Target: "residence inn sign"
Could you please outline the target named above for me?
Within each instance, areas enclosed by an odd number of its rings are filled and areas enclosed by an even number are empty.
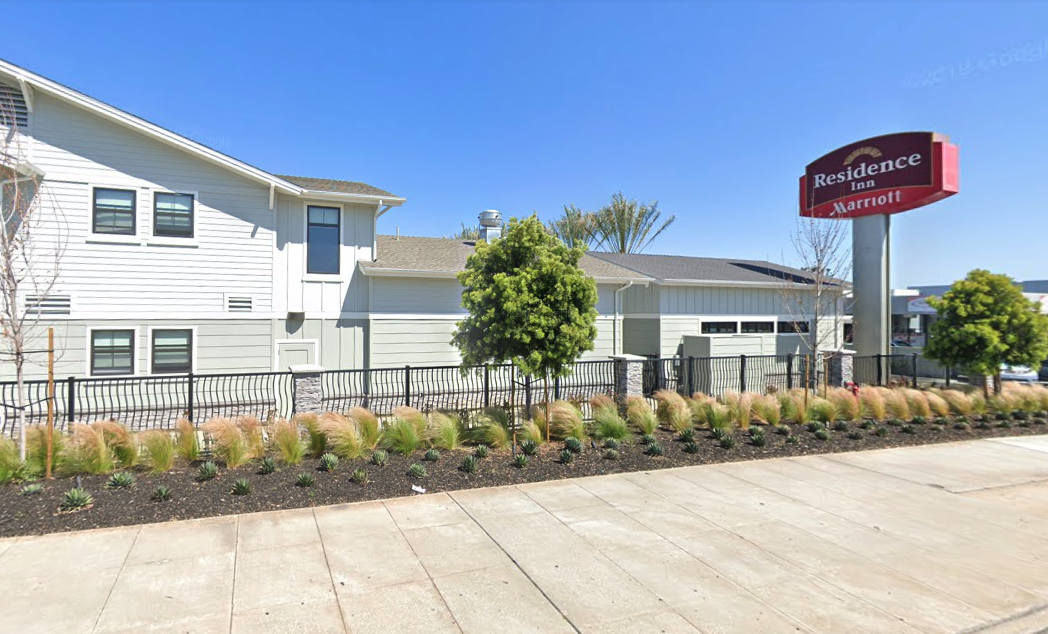
[[[834,150],[809,164],[800,182],[801,215],[808,217],[846,219],[874,215],[888,215],[920,207],[955,194],[958,190],[958,149],[943,135],[930,132],[906,132],[876,137],[853,143]]]

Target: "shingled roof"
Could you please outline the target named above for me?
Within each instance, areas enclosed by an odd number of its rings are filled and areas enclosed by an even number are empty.
[[[374,196],[398,197],[392,193],[362,182],[349,181],[282,175],[276,175],[281,179],[308,190]]]
[[[360,266],[365,269],[386,269],[435,273],[443,272],[452,273],[464,270],[468,256],[475,251],[475,242],[446,238],[418,237],[379,235],[377,239],[378,260],[374,261],[361,261]],[[609,279],[646,281],[651,278],[642,274],[586,254],[579,264],[585,272],[596,279]]]
[[[629,269],[664,282],[680,281],[749,284],[772,283],[780,284],[786,281],[801,284],[813,283],[809,272],[766,261],[649,254],[625,254],[592,252],[592,257]]]

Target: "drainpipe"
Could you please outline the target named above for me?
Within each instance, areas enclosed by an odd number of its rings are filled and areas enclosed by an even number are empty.
[[[619,321],[620,293],[633,285],[633,281],[631,281],[626,284],[615,291],[613,299],[613,354],[619,354],[618,345],[619,347]]]

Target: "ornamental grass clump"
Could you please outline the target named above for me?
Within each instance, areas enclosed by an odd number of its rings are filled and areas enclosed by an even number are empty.
[[[373,450],[378,446],[381,441],[382,433],[381,427],[377,417],[370,411],[362,407],[353,407],[346,413],[346,417],[350,419],[356,426],[363,447],[367,450]]]
[[[153,473],[163,473],[171,470],[174,465],[176,454],[175,440],[169,431],[153,430],[141,433],[139,437],[144,449],[142,460]]]
[[[300,437],[298,422],[281,419],[270,425],[269,434],[271,444],[278,454],[282,462],[288,465],[296,465],[302,462],[307,452],[307,447]]]
[[[951,412],[960,416],[971,416],[974,412],[974,404],[971,396],[958,390],[948,389],[940,392],[939,396],[946,401],[949,406]]]
[[[26,440],[27,452],[24,468],[24,475],[44,475],[46,468],[47,444],[47,431],[45,426],[41,425],[27,426]],[[76,473],[66,463],[66,448],[68,436],[60,433],[52,433],[52,465],[53,473],[67,475]],[[18,455],[17,450],[14,455]]]
[[[201,428],[213,439],[213,449],[214,455],[224,462],[228,468],[233,469],[238,467],[250,460],[253,454],[251,441],[248,434],[255,432],[249,422],[247,430],[236,421],[228,418],[215,417],[207,421]]]
[[[788,416],[784,415],[795,423],[803,425],[807,423],[810,419],[810,411],[809,407],[812,397],[806,390],[799,388],[791,389],[786,397],[788,400],[783,402],[783,412],[789,411]]]
[[[652,434],[658,426],[658,419],[645,398],[638,396],[632,396],[627,399],[627,421],[641,434]]]
[[[562,440],[568,437],[585,438],[587,434],[581,411],[572,403],[563,400],[553,401],[550,407],[550,418],[549,429],[550,439],[557,440]]]
[[[781,422],[782,412],[779,399],[773,395],[768,394],[756,396],[752,399],[751,405],[753,415],[759,420],[771,426],[777,426]]]
[[[4,485],[16,480],[23,480],[26,470],[25,466],[20,460],[18,447],[11,439],[4,437],[0,437],[0,485]]]
[[[199,459],[200,453],[200,443],[196,427],[188,419],[180,418],[176,424],[176,437],[175,439],[176,451],[180,458],[188,462],[193,462]]]
[[[884,420],[888,417],[887,409],[882,390],[876,387],[865,387],[860,389],[859,394],[859,399],[863,414],[866,417],[875,420]]]
[[[502,450],[508,448],[512,441],[513,433],[510,413],[505,408],[486,408],[479,418],[479,426],[474,432],[475,439],[498,450]]]
[[[317,457],[329,452],[346,459],[351,460],[363,457],[370,448],[362,435],[357,421],[352,418],[334,413],[327,413],[317,419],[317,434],[324,436],[324,445],[329,451],[320,453]],[[315,446],[319,448],[319,443]]]
[[[932,412],[925,393],[915,389],[909,388],[898,388],[904,396],[909,407],[911,415],[910,418],[914,416],[921,416],[927,418],[931,416]]]
[[[435,412],[430,415],[429,430],[431,442],[434,447],[448,451],[453,451],[459,448],[462,443],[463,432],[461,422],[456,416]]]
[[[951,411],[950,405],[940,394],[933,391],[927,391],[925,396],[932,414],[937,417],[945,417],[950,415]]]
[[[405,455],[412,453],[422,445],[422,438],[416,425],[409,419],[396,417],[393,421],[384,428],[383,443],[387,449]]]
[[[722,400],[736,428],[748,430],[750,426],[752,418],[752,395],[745,393],[727,392],[723,395]]]
[[[837,420],[839,414],[837,408],[834,403],[826,399],[815,397],[811,402],[810,408],[811,418],[821,423],[828,424]]]
[[[835,388],[828,391],[828,399],[835,407],[840,418],[847,421],[852,421],[859,420],[862,416],[862,407],[859,398],[850,390],[846,388]]]
[[[619,416],[617,405],[608,397],[602,395],[591,400],[592,411],[594,420],[593,427],[593,436],[599,440],[613,439],[620,440],[627,438],[631,433],[626,421]]]
[[[721,430],[725,430],[732,431],[735,427],[735,422],[731,413],[727,407],[717,402],[709,402],[704,407],[705,412],[704,417],[709,428],[714,431]]]
[[[303,427],[307,432],[308,451],[311,456],[317,458],[327,451],[327,437],[320,423],[320,416],[312,412],[298,414],[291,419],[299,426]]]
[[[535,408],[533,418],[524,422],[521,426],[518,436],[525,441],[533,442],[537,446],[545,443],[548,436],[548,428],[546,424],[544,412],[541,408]]]
[[[885,389],[883,392],[884,399],[888,415],[894,418],[906,420],[912,416],[909,404],[904,393],[899,389]]]
[[[657,412],[657,419],[670,430],[678,432],[689,427],[693,426],[691,409],[684,397],[672,390],[660,390],[655,392],[654,397],[658,403]]]
[[[112,471],[119,465],[111,441],[118,433],[128,433],[118,424],[111,421],[98,421],[90,424],[74,424],[72,434],[63,448],[63,464],[68,471],[75,474],[84,473],[96,475],[106,474]]]

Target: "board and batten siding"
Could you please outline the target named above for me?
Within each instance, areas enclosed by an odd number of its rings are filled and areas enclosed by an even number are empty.
[[[627,317],[623,321],[623,352],[643,356],[658,356],[660,352],[660,318],[650,318]]]
[[[254,312],[272,312],[273,246],[274,216],[268,205],[268,188],[42,93],[37,95],[33,117],[30,160],[46,173],[41,204],[51,212],[50,235],[60,236],[66,245],[54,294],[73,295],[72,317],[103,318],[107,316],[162,317],[173,313],[206,316],[225,312],[225,295],[250,296]],[[92,187],[136,190],[136,234],[132,243],[91,234]],[[158,240],[152,236],[153,196],[155,192],[195,193],[195,230],[193,239],[166,238]]]
[[[299,321],[289,321],[285,319],[275,319],[273,323],[273,341],[299,340],[316,341],[320,358],[313,361],[327,370],[365,369],[368,340],[368,321],[361,319],[307,319]],[[274,367],[278,371],[287,371],[288,367]]]

